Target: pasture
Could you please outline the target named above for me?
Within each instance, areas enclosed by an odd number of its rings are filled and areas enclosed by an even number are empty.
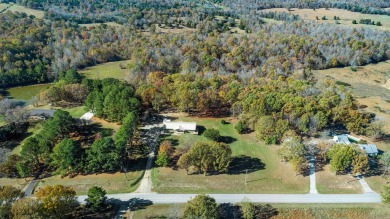
[[[330,23],[335,24],[334,16],[341,18],[338,22],[342,25],[354,27],[369,27],[373,28],[378,29],[390,30],[390,16],[383,15],[363,14],[358,12],[354,12],[346,10],[333,8],[329,9],[322,8],[314,10],[312,9],[301,9],[293,8],[289,11],[285,8],[274,8],[270,9],[263,10],[270,12],[270,11],[275,12],[284,12],[298,15],[302,18],[300,19],[316,21],[322,23]],[[361,24],[352,24],[352,20],[359,22],[360,19],[370,19],[376,22],[381,22],[382,26],[367,25]],[[322,20],[322,16],[326,16],[327,20]],[[316,17],[320,18],[318,21]]]
[[[360,105],[361,110],[368,112],[376,113],[377,118],[388,122],[390,118],[390,61],[386,61],[378,63],[354,68],[347,67],[343,68],[334,68],[323,70],[314,70],[313,74],[317,79],[322,80],[326,78],[331,78],[331,79],[349,84],[348,88],[357,100]],[[385,130],[390,134],[390,124],[386,123],[385,126]]]
[[[9,7],[6,11],[18,12],[25,13],[28,15],[32,15],[38,18],[43,18],[45,12],[40,10],[31,9],[20,5],[15,4],[11,4],[1,3],[0,6],[0,11],[4,10],[5,8]]]
[[[236,121],[229,118],[224,119],[232,124],[221,124],[221,119],[209,118],[185,117],[179,117],[178,120],[183,121],[195,121],[199,127],[208,129],[212,128],[220,130],[221,136],[225,136],[227,143],[231,146],[233,159],[230,169],[227,173],[206,176],[195,173],[187,176],[185,170],[179,169],[159,167],[155,167],[152,171],[153,191],[161,193],[307,193],[309,190],[309,177],[304,177],[301,175],[296,176],[289,164],[281,162],[277,154],[278,146],[270,145],[266,145],[262,142],[258,142],[255,137],[254,133],[241,135],[237,134],[233,126]],[[177,149],[182,148],[184,144],[192,144],[199,141],[208,141],[205,137],[197,135],[185,134],[184,135],[166,136],[166,139],[170,139]],[[245,178],[247,178],[247,185],[245,185]]]
[[[123,69],[119,66],[122,65],[125,67],[130,63],[130,60],[126,60],[124,61],[108,62],[103,64],[99,64],[91,67],[88,67],[84,69],[80,69],[79,72],[87,77],[87,78],[94,79],[114,78],[117,79],[124,80],[128,74],[128,69]]]

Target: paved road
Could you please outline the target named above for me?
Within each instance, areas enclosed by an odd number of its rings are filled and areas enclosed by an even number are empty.
[[[381,201],[380,195],[376,193],[366,193],[362,194],[208,194],[215,198],[218,203],[234,203],[241,202],[245,198],[247,198],[253,202],[266,203],[380,203]],[[130,200],[137,200],[141,202],[150,201],[156,204],[181,203],[185,203],[197,194],[148,194],[150,193],[140,194],[129,193],[127,194],[119,194],[107,195],[109,199],[113,199],[117,201],[127,202]],[[77,200],[81,203],[85,203],[86,196],[79,196]]]
[[[38,181],[39,180],[35,179],[30,182],[25,190],[25,197],[31,197],[33,191],[35,186]]]
[[[364,178],[360,178],[362,179],[359,179],[359,181],[363,189],[363,192],[366,193],[375,193],[370,187],[367,183]]]
[[[313,157],[310,158],[310,164],[309,162],[310,168],[310,189],[309,193],[312,194],[318,194],[318,192],[316,188],[315,166],[315,158]]]

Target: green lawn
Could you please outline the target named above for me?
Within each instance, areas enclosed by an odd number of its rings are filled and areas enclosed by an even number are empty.
[[[206,128],[214,128],[219,130],[222,136],[230,136],[232,143],[229,144],[237,161],[241,162],[242,166],[237,165],[234,169],[234,173],[207,176],[195,174],[186,176],[184,169],[174,170],[170,168],[154,168],[152,171],[152,178],[155,192],[166,193],[307,193],[309,190],[309,177],[296,176],[289,165],[281,162],[276,153],[278,146],[268,146],[256,141],[254,134],[241,135],[237,134],[232,124],[222,125],[220,119],[198,118],[180,118],[181,121],[192,121],[197,122],[198,126],[202,126]],[[202,136],[197,136],[186,134],[178,136],[168,136],[167,139],[177,141],[179,149],[184,142],[208,141]],[[248,185],[245,185],[245,169],[249,169],[247,177]],[[248,157],[236,158],[241,155],[244,155]]]
[[[16,147],[12,150],[11,154],[16,154],[20,155],[22,147],[21,149],[21,147],[26,139],[29,137],[34,135],[40,131],[41,131],[42,127],[42,123],[37,123],[37,124],[30,126],[29,127],[25,136]]]
[[[128,74],[128,69],[122,69],[120,68],[120,64],[121,64],[125,66],[130,63],[129,59],[124,61],[110,62],[83,69],[79,70],[80,73],[85,75],[87,78],[94,79],[114,78],[124,80]]]
[[[2,126],[6,124],[6,122],[5,122],[3,117],[1,115],[0,117],[0,126]]]
[[[70,113],[71,116],[75,118],[79,118],[84,115],[87,111],[86,111],[84,106],[78,106],[80,107],[69,108],[65,108],[64,110]]]

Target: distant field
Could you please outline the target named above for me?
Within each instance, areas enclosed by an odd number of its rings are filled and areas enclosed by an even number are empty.
[[[324,167],[324,170],[316,172],[316,179],[317,189],[319,193],[326,194],[349,194],[362,193],[362,189],[360,183],[354,178],[350,175],[336,175],[330,171],[330,169],[329,165],[328,165]]]
[[[313,71],[314,76],[319,79],[329,78],[346,83],[351,85],[350,89],[361,106],[364,111],[375,113],[377,118],[385,121],[385,130],[390,133],[390,111],[390,61],[388,61],[375,64],[371,64],[366,66],[358,67],[354,72],[350,67],[342,68],[334,68],[323,70],[317,70]]]
[[[154,168],[152,171],[152,178],[155,192],[166,193],[263,193],[307,193],[309,190],[309,177],[296,176],[289,164],[283,163],[276,153],[278,146],[268,146],[261,142],[257,142],[253,134],[241,135],[237,134],[232,124],[222,125],[220,119],[183,117],[179,120],[186,121],[194,121],[198,123],[198,126],[203,126],[207,128],[215,128],[219,130],[222,136],[228,136],[232,137],[230,145],[233,152],[233,156],[245,155],[248,157],[239,159],[242,164],[237,166],[234,173],[228,174],[222,174],[206,176],[197,174],[187,175],[184,170],[174,170],[170,168]],[[189,134],[166,137],[181,146],[185,142],[208,141],[202,136],[196,136]],[[245,169],[249,169],[247,177],[248,185],[245,185]],[[259,166],[265,165],[263,169]]]
[[[124,61],[110,62],[102,64],[98,64],[98,65],[79,70],[80,73],[85,75],[87,78],[94,79],[114,78],[122,80],[124,80],[128,74],[128,69],[121,69],[119,64],[124,64],[122,65],[126,66],[130,63],[129,59]]]
[[[94,174],[82,176],[82,175],[71,178],[68,177],[62,178],[59,176],[53,176],[48,178],[42,179],[36,191],[43,186],[60,184],[65,186],[69,186],[73,187],[78,195],[83,195],[87,194],[89,188],[93,186],[100,186],[104,189],[110,194],[119,193],[126,193],[133,192],[137,188],[139,183],[135,185],[131,186],[132,183],[136,182],[139,177],[143,174],[143,171],[133,171],[127,173],[127,179],[125,173],[105,174]]]
[[[91,23],[89,24],[79,24],[79,26],[84,27],[98,26],[102,24],[103,23]],[[109,26],[115,26],[119,27],[124,26],[115,22],[106,22],[103,24],[107,24]]]
[[[390,16],[384,15],[380,15],[364,14],[357,12],[353,12],[345,10],[339,9],[331,9],[327,10],[323,8],[314,10],[312,9],[300,9],[294,8],[289,11],[285,8],[275,8],[271,9],[267,9],[263,11],[285,12],[299,15],[302,19],[309,20],[313,20],[317,21],[321,23],[335,23],[333,17],[336,16],[340,17],[340,25],[344,25],[356,27],[373,27],[371,28],[390,30]],[[355,24],[357,25],[352,24],[352,20],[359,22],[360,19],[370,19],[376,22],[379,21],[382,23],[382,26],[367,25],[359,24]],[[327,20],[321,20],[322,16],[326,16]],[[319,20],[316,19],[316,16],[318,16]]]
[[[33,15],[38,18],[43,18],[44,16],[44,11],[32,9],[19,5],[15,4],[14,4],[6,11],[19,12],[23,12],[29,15]],[[1,3],[0,6],[0,11],[8,7],[9,5],[10,4]]]
[[[7,90],[6,91],[11,98],[25,102],[26,105],[32,104],[32,103],[34,100],[36,95],[37,95],[42,91],[46,89],[52,85],[50,84],[38,84],[36,85],[24,86],[11,88]]]

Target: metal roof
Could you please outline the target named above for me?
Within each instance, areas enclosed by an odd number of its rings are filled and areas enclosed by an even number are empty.
[[[358,147],[359,145],[360,149],[365,150],[367,154],[377,154],[378,152],[376,145],[370,144],[359,144]]]
[[[349,140],[347,135],[338,135],[334,136],[333,140],[337,143],[347,144],[351,144]]]
[[[167,119],[163,121],[163,125],[164,124],[166,129],[172,130],[189,131],[196,131],[196,123],[194,122],[180,122],[182,121],[172,122],[171,120],[167,120]]]

